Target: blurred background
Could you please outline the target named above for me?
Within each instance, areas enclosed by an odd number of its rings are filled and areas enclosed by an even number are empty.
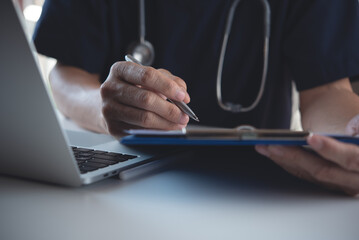
[[[13,0],[19,7],[23,13],[26,22],[27,30],[28,37],[31,39],[32,34],[34,30],[36,23],[41,15],[42,7],[43,3],[44,5],[45,0]],[[41,69],[46,85],[48,85],[48,79],[49,73],[55,64],[56,60],[38,54],[38,57]],[[291,127],[291,129],[299,130],[301,129],[300,118],[300,114],[298,108],[298,94],[294,86],[293,89],[293,117]],[[359,91],[359,76],[354,79],[353,77],[352,85],[354,90],[358,95]],[[359,42],[358,45],[359,48]]]
[[[31,39],[34,30],[37,22],[41,14],[42,10],[42,5],[44,4],[45,0],[13,0],[18,6],[21,10],[24,16],[28,38]],[[44,80],[45,80],[46,85],[48,85],[48,79],[49,73],[53,67],[56,63],[56,60],[39,54],[37,54]]]

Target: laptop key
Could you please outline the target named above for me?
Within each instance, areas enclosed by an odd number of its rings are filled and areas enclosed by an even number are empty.
[[[103,163],[103,164],[112,165],[117,163],[120,161],[105,160],[106,159],[96,158],[90,158],[92,159],[88,160],[88,162]]]
[[[94,157],[92,158],[98,158],[107,160],[116,161],[123,161],[128,159],[123,158],[122,155],[111,156],[100,154],[96,154],[92,156]]]
[[[93,153],[96,154],[101,154],[108,153],[106,151],[94,150]]]
[[[74,149],[79,152],[91,152],[95,150],[92,149],[78,148]]]
[[[136,158],[139,156],[126,154],[114,153],[107,153],[103,155],[112,156],[120,156],[122,158],[127,160]]]
[[[80,152],[82,153],[78,153],[77,156],[78,157],[89,157],[93,156],[93,153],[90,152],[86,153]]]
[[[77,161],[85,161],[91,159],[91,157],[85,157],[77,156],[75,157]]]
[[[111,152],[89,149],[78,147],[74,147],[73,145],[72,149],[74,153],[75,157],[81,173],[86,173],[92,171],[112,165],[116,164],[120,162],[124,162],[131,159],[138,157],[139,156]]]
[[[134,155],[123,154],[123,157],[129,159],[127,160],[133,159],[138,157]]]
[[[109,156],[114,156],[123,155],[119,153],[107,152],[109,153],[105,153],[102,155]]]

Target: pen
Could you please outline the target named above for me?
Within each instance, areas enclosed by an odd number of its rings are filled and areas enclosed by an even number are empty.
[[[195,114],[188,106],[188,105],[183,102],[176,101],[174,100],[168,99],[168,101],[169,101],[177,106],[180,110],[186,114],[191,118],[196,121],[199,122],[199,119]],[[126,55],[125,58],[126,61],[135,63],[141,65],[143,65],[138,61],[131,55]]]

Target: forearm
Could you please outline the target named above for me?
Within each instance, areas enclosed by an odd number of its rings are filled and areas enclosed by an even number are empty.
[[[345,133],[345,128],[350,120],[359,113],[359,98],[352,90],[348,79],[343,79],[331,84],[314,90],[310,90],[307,92],[301,93],[301,109],[303,129],[318,132]]]
[[[54,98],[58,108],[65,116],[70,118],[80,126],[89,130],[102,133],[107,133],[103,117],[101,112],[102,104],[100,93],[100,84],[98,80],[98,76],[73,67],[65,66],[58,63],[51,72],[50,79],[51,86]]]

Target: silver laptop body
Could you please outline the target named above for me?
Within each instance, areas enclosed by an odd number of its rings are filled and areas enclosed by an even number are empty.
[[[116,140],[103,144],[91,146],[95,149],[139,156],[133,159],[83,174],[79,170],[67,137],[61,127],[48,91],[41,76],[35,54],[35,48],[28,40],[24,31],[24,21],[21,13],[11,0],[5,0],[0,3],[0,97],[1,114],[0,121],[0,173],[15,176],[43,181],[70,186],[78,186],[91,183],[117,174],[121,171],[144,163],[166,155],[166,150],[160,154],[156,151],[130,148],[122,145]]]

